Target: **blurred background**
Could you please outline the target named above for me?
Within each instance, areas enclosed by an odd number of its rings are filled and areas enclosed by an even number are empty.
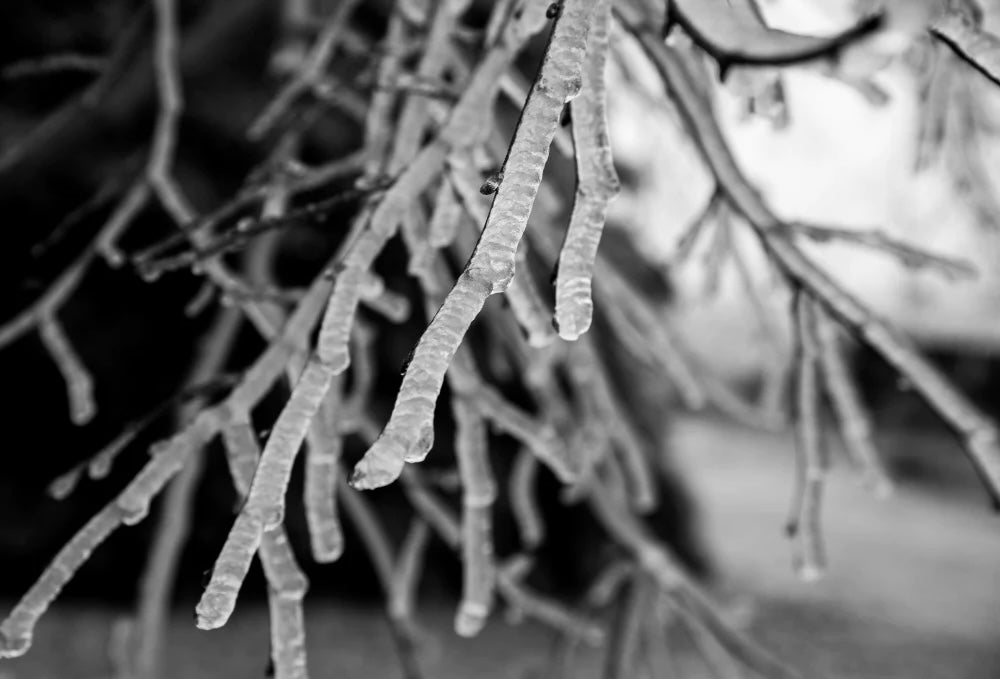
[[[708,580],[729,616],[785,658],[830,677],[1000,678],[1000,526],[958,444],[892,371],[860,349],[854,349],[854,368],[877,425],[877,440],[898,483],[891,497],[874,498],[844,464],[834,464],[824,515],[831,565],[826,579],[805,584],[795,576],[783,527],[795,471],[791,433],[756,431],[713,415],[671,412],[670,458],[692,499],[689,521],[711,565]],[[979,272],[974,279],[950,280],[934,270],[908,268],[879,252],[838,242],[806,245],[807,252],[840,282],[917,341],[987,412],[1000,416],[1000,266],[1000,210],[994,210],[1000,102],[995,85],[950,60],[933,61],[905,10],[889,28],[845,56],[856,78],[834,77],[815,67],[733,72],[711,94],[738,161],[780,215],[792,220],[884,233],[942,255],[969,260]],[[96,230],[141,162],[155,111],[146,52],[125,67],[99,108],[79,98],[97,84],[112,46],[128,31],[149,31],[148,15],[126,0],[80,2],[6,2],[0,28],[0,211],[5,227],[0,256],[0,317],[9,318],[36,298]],[[98,417],[84,428],[69,424],[62,380],[33,333],[0,351],[0,374],[4,375],[0,488],[0,600],[7,611],[75,530],[138,470],[147,445],[173,430],[166,417],[141,434],[105,481],[84,484],[68,501],[51,500],[45,489],[56,476],[90,455],[176,390],[210,316],[184,314],[202,283],[186,272],[145,282],[133,271],[96,264],[59,316],[97,379]],[[784,377],[790,350],[789,297],[751,235],[732,215],[713,214],[690,254],[680,261],[676,243],[709,203],[713,187],[654,75],[633,44],[619,42],[608,70],[612,144],[625,189],[612,208],[614,227],[629,235],[671,284],[671,323],[693,354],[736,388],[755,393]],[[272,95],[275,79],[269,57],[278,42],[276,2],[180,3],[185,24],[184,81],[187,103],[177,172],[195,203],[209,207],[232,193],[264,153],[241,132]],[[0,679],[113,676],[153,527],[148,523],[116,532],[94,555],[40,624],[34,649],[24,658],[0,662]],[[263,676],[268,661],[263,577],[254,571],[232,624],[212,633],[195,631],[189,614],[231,520],[234,498],[219,451],[213,451],[194,506],[195,526],[183,556],[168,654],[179,677]],[[334,565],[303,564],[313,584],[307,603],[309,646],[315,676],[397,676],[392,644],[379,613],[380,593],[366,558],[349,531],[347,553]],[[481,638],[459,641],[449,630],[459,568],[442,547],[432,554],[421,617],[428,635],[426,661],[436,676],[545,676],[554,652],[551,633],[529,624],[510,626],[497,615]],[[850,24],[855,7],[848,1],[768,0],[760,5],[773,25],[824,35]],[[284,280],[295,281],[319,266],[330,238],[308,225],[288,232],[277,265]],[[948,132],[930,151],[925,139],[933,74],[956,88],[944,100],[976,120],[945,123]],[[338,157],[353,144],[351,115],[332,106],[311,150],[319,157]],[[124,243],[126,250],[171,232],[166,215],[147,209]],[[709,676],[693,652],[658,658],[654,676]],[[18,65],[56,52],[84,55],[73,67],[24,75]],[[407,526],[398,490],[377,496],[397,538]],[[362,30],[380,31],[387,2],[359,9]],[[302,520],[290,519],[291,542],[305,556]],[[234,366],[261,347],[247,339],[238,346]],[[388,363],[400,365],[409,346],[405,333]],[[490,3],[479,2],[471,12],[481,19]]]

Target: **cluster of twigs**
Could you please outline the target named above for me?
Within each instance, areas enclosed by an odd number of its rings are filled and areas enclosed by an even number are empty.
[[[481,631],[498,595],[510,609],[553,626],[570,638],[601,644],[606,634],[598,618],[583,615],[525,586],[530,551],[546,538],[535,486],[541,466],[566,484],[565,501],[585,503],[626,558],[595,584],[595,602],[624,597],[607,645],[609,677],[630,675],[639,638],[656,620],[646,602],[659,591],[699,635],[764,677],[799,677],[728,623],[643,521],[657,503],[658,446],[638,425],[608,358],[608,346],[651,374],[667,378],[680,402],[693,409],[708,406],[772,427],[772,414],[730,390],[692,360],[667,323],[665,306],[638,288],[626,266],[597,254],[609,203],[619,192],[607,130],[605,63],[616,41],[635,41],[651,62],[717,184],[710,211],[725,209],[740,220],[716,228],[750,228],[795,295],[794,419],[799,445],[799,476],[788,526],[802,575],[815,577],[824,569],[820,514],[824,470],[819,393],[826,390],[849,452],[873,488],[884,492],[889,483],[873,446],[872,427],[847,367],[841,335],[844,329],[890,362],[956,432],[991,495],[1000,497],[1000,454],[996,427],[909,344],[801,253],[797,238],[847,240],[886,251],[911,265],[936,267],[951,275],[967,275],[967,267],[881,235],[781,221],[735,164],[714,116],[702,60],[714,61],[723,77],[731,67],[827,60],[880,29],[881,15],[870,15],[840,35],[817,39],[768,28],[753,0],[677,0],[657,5],[641,0],[500,0],[480,35],[462,24],[469,0],[397,0],[388,18],[369,101],[328,74],[337,54],[367,40],[351,23],[358,2],[341,0],[309,43],[300,29],[311,22],[307,3],[288,2],[285,85],[247,131],[253,139],[274,140],[272,160],[231,201],[199,216],[171,171],[183,102],[177,55],[179,35],[173,0],[155,0],[155,69],[160,112],[147,164],[94,241],[31,308],[0,328],[0,346],[36,329],[67,382],[72,421],[84,425],[95,413],[92,380],[61,328],[57,314],[97,256],[118,267],[130,261],[150,279],[178,267],[194,267],[224,298],[192,372],[180,430],[155,446],[139,474],[65,546],[0,627],[0,658],[27,652],[35,624],[77,569],[113,530],[145,519],[153,499],[172,481],[142,595],[133,670],[143,677],[154,673],[165,605],[204,446],[219,437],[242,504],[197,608],[197,626],[211,630],[227,623],[253,558],[259,557],[269,584],[274,672],[277,677],[307,676],[302,604],[307,585],[283,529],[286,490],[299,450],[305,450],[305,503],[312,558],[325,564],[343,553],[340,508],[361,534],[382,585],[407,674],[419,676],[414,607],[424,550],[432,532],[458,553],[465,574],[454,630],[465,637]],[[269,271],[283,227],[359,198],[362,205],[336,251],[306,290],[282,290]],[[358,310],[360,304],[395,323],[425,311],[430,321],[411,354],[390,416],[383,425],[371,407],[378,337]],[[952,53],[997,78],[997,38],[983,32],[971,2],[951,4],[927,29],[947,60]],[[316,167],[297,160],[311,117],[324,104],[356,112],[365,134],[358,151]],[[457,517],[418,465],[434,448],[435,409],[446,382],[462,507]],[[206,400],[204,385],[217,376],[244,318],[270,343],[217,403]],[[400,480],[415,512],[404,543],[393,546],[362,491]],[[145,203],[155,198],[175,221],[179,235],[129,256],[116,243]],[[385,284],[374,266],[396,235],[405,243],[422,310]],[[500,492],[508,492],[524,552],[497,558],[491,537],[493,505]],[[576,187],[565,235],[561,235],[562,199],[543,177],[551,146],[575,163]],[[291,393],[261,446],[253,409],[284,378]],[[60,478],[53,491],[64,496],[85,470],[99,477],[134,433],[131,428],[91,462]],[[491,431],[513,439],[521,448],[505,485],[491,471]],[[514,60],[537,33],[547,34],[546,52],[534,80],[525,85],[514,72]],[[500,97],[516,99],[522,111],[508,143],[496,118]],[[297,197],[353,175],[353,192],[302,205]],[[368,441],[368,450],[348,474],[340,454],[349,435]],[[533,274],[540,264],[555,269],[553,292],[542,289]],[[465,336],[478,318],[490,337],[485,347]],[[689,36],[681,47],[664,40],[664,29]],[[695,240],[708,219],[696,222],[684,243]],[[240,270],[222,256],[243,250]],[[488,304],[492,295],[504,295],[506,307]],[[508,397],[510,381],[527,397]],[[570,140],[561,128],[569,105]]]

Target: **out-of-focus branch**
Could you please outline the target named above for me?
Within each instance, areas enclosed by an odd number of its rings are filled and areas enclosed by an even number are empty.
[[[645,52],[660,74],[669,94],[673,97],[693,137],[721,188],[733,204],[753,226],[769,254],[789,279],[804,290],[901,373],[963,440],[966,452],[995,503],[1000,504],[1000,442],[996,425],[907,341],[808,259],[790,240],[781,220],[773,213],[736,165],[710,107],[700,95],[685,65],[657,34],[641,27],[627,11],[621,18],[627,29],[636,36]]]

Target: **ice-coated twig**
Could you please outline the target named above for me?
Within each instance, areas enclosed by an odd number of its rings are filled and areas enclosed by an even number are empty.
[[[386,533],[375,512],[364,495],[348,485],[342,473],[338,477],[338,496],[348,517],[355,528],[369,556],[374,571],[387,602],[387,616],[390,628],[403,668],[405,679],[418,679],[422,676],[417,657],[417,639],[408,619],[402,619],[395,616],[392,607],[394,592],[394,577],[395,573],[393,551]]]
[[[239,552],[234,551],[232,560],[224,561],[225,550],[214,567],[211,581],[198,607],[198,626],[204,629],[213,627],[213,617],[219,609],[231,608],[254,555],[258,554],[268,583],[272,662],[276,679],[305,679],[307,675],[304,622],[301,603],[309,584],[297,563],[284,530],[280,525],[262,532],[258,538],[250,533],[257,528],[250,519],[243,540],[230,542]],[[239,497],[246,498],[260,454],[256,437],[245,412],[233,411],[222,432],[230,471]]]
[[[873,436],[873,426],[847,362],[836,324],[822,310],[817,309],[816,324],[820,363],[824,387],[838,421],[840,430],[848,456],[861,473],[866,486],[880,498],[892,492],[892,482],[876,448]]]
[[[516,556],[499,565],[497,587],[507,604],[521,615],[534,619],[574,639],[581,640],[592,646],[598,646],[603,643],[605,636],[604,631],[599,625],[582,614],[532,591],[521,583],[517,573],[526,569],[519,561],[527,557]]]
[[[990,164],[984,157],[983,148],[977,128],[976,95],[972,90],[973,84],[952,69],[942,79],[949,83],[946,102],[946,134],[950,137],[946,147],[945,162],[957,191],[980,226],[992,232],[1000,231],[1000,204],[990,170]]]
[[[657,313],[658,309],[643,303],[645,296],[634,288],[632,283],[617,269],[599,256],[595,266],[596,271],[594,295],[600,302],[600,308],[617,332],[617,336],[640,356],[649,358],[642,362],[660,365],[676,387],[680,397],[687,407],[697,410],[705,405],[706,397],[700,376],[694,373],[687,359],[678,351],[676,339],[667,326],[665,314]],[[528,234],[536,248],[547,260],[556,261],[558,246],[552,234],[541,228]]]
[[[482,628],[491,610],[496,576],[493,558],[492,529],[492,508],[497,491],[489,463],[487,433],[481,414],[459,396],[451,400],[456,426],[455,448],[462,485],[462,546],[463,580],[462,599],[455,620],[455,632],[461,636],[475,636]]]
[[[607,679],[622,679],[635,676],[643,628],[647,625],[654,589],[646,574],[635,574],[628,583],[620,599],[613,623],[605,658],[603,677]]]
[[[307,441],[304,490],[304,502],[313,558],[320,563],[329,563],[337,560],[343,552],[344,540],[337,509],[336,498],[337,477],[340,473],[340,461],[343,445],[343,439],[338,426],[342,404],[339,376],[331,386],[307,432]]]
[[[69,406],[70,420],[77,425],[84,425],[92,419],[97,411],[93,393],[94,389],[92,377],[73,347],[54,314],[43,314],[39,321],[39,334],[46,349],[62,375],[66,385]]]
[[[151,188],[168,214],[180,225],[190,222],[194,217],[194,213],[172,175],[172,168],[177,142],[177,130],[184,105],[178,62],[177,8],[174,0],[153,0],[156,18],[156,35],[154,43],[154,62],[159,108],[146,174]]]
[[[392,590],[388,606],[392,616],[406,626],[412,626],[419,583],[424,564],[425,553],[431,533],[429,525],[423,518],[415,517],[400,548],[393,571]]]
[[[507,73],[501,78],[500,86],[502,94],[516,106],[521,106],[526,99],[530,88],[530,80],[521,73],[516,71]],[[553,148],[566,158],[573,158],[574,152],[572,137],[568,129],[562,128],[557,131],[553,141]],[[568,120],[564,117],[564,123]]]
[[[905,339],[809,260],[788,238],[781,222],[738,168],[711,110],[701,98],[692,77],[681,60],[654,32],[642,28],[626,14],[623,19],[628,30],[634,34],[659,73],[710,169],[734,206],[743,214],[759,235],[769,255],[789,279],[806,290],[832,315],[870,346],[911,383],[939,415],[963,439],[966,453],[978,473],[995,504],[1000,505],[1000,434],[995,423],[983,413]]]
[[[156,448],[152,458],[120,494],[93,517],[62,548],[39,578],[0,625],[0,658],[16,657],[24,654],[30,646],[35,624],[66,584],[94,550],[121,524],[133,525],[146,516],[150,499],[182,468],[189,455],[202,447],[214,432],[212,416],[202,414],[187,428]]]
[[[216,390],[221,386],[231,386],[233,382],[232,376],[212,378],[204,383],[187,388],[165,400],[137,419],[127,424],[118,435],[91,457],[82,461],[53,480],[48,487],[48,494],[56,500],[65,499],[75,488],[84,474],[93,481],[103,479],[109,474],[117,458],[144,430],[167,410],[192,398],[197,398]]]
[[[389,16],[385,36],[381,42],[381,53],[375,74],[374,91],[365,116],[364,137],[364,147],[366,155],[364,170],[364,177],[373,178],[385,173],[390,154],[394,128],[393,115],[398,96],[397,92],[387,85],[397,79],[403,56],[402,52],[406,35],[405,0],[396,0],[392,5],[392,10]]]
[[[270,131],[298,97],[318,86],[322,79],[348,21],[359,0],[348,0],[337,4],[302,64],[296,71],[294,76],[268,104],[248,128],[247,135],[254,140],[260,139]]]
[[[473,397],[474,403],[484,417],[488,418],[496,430],[508,434],[522,443],[563,482],[573,481],[580,473],[579,461],[560,438],[559,433],[552,424],[531,415],[510,402],[492,387],[482,383]]]
[[[788,359],[784,341],[770,310],[762,297],[747,260],[738,243],[734,243],[731,248],[734,267],[740,279],[740,284],[753,308],[760,339],[764,346],[764,365],[761,370],[762,385],[757,401],[765,413],[770,413],[775,420],[783,420],[787,382]]]
[[[555,313],[554,321],[560,335],[564,340],[574,341],[589,328],[592,316],[591,282],[598,247],[607,216],[608,205],[619,193],[620,185],[612,159],[607,119],[605,73],[611,15],[609,0],[600,0],[596,4],[588,40],[587,58],[582,75],[582,90],[570,105],[576,165],[576,192],[569,225],[557,265]]]
[[[673,0],[667,4],[667,26],[678,23],[692,39],[718,61],[723,76],[730,65],[745,63],[768,64],[789,64],[808,60],[835,53],[845,45],[877,29],[880,24],[880,16],[870,16],[856,25],[829,37],[806,36],[768,27],[753,0]]]
[[[305,639],[305,627],[302,601],[306,593],[308,582],[298,565],[283,528],[279,527],[264,533],[258,552],[268,585],[268,599],[272,664],[275,679],[307,679],[308,675]]]
[[[600,644],[603,639],[603,631],[598,625],[575,612],[530,590],[519,581],[519,574],[525,570],[524,558],[513,557],[507,561],[498,565],[496,572],[497,590],[509,605],[526,615],[576,638],[582,638],[592,645]],[[402,475],[403,487],[411,503],[446,544],[458,552],[462,543],[460,524],[451,511],[427,486],[417,469],[408,466]]]
[[[375,332],[368,323],[358,322],[353,329],[353,338],[355,360],[352,365],[351,388],[343,397],[340,414],[338,416],[338,426],[342,433],[355,433],[364,423],[373,393],[377,376],[377,359],[375,353]]]
[[[210,581],[206,587],[196,608],[197,626],[201,629],[214,629],[225,624],[235,607],[237,597],[255,554],[260,546],[264,530],[262,516],[241,511],[237,518],[213,567]],[[230,414],[229,422],[221,429],[231,471],[240,496],[245,497],[247,479],[251,478],[259,456],[256,438],[246,413],[237,411]]]
[[[18,60],[0,69],[0,80],[13,80],[64,72],[99,73],[107,67],[107,60],[103,57],[74,52],[60,52],[36,58]]]
[[[967,260],[935,254],[892,238],[878,230],[858,230],[821,226],[799,223],[792,223],[787,226],[793,234],[804,236],[816,242],[826,242],[837,241],[851,243],[874,249],[896,258],[907,268],[927,268],[938,272],[952,280],[969,279],[977,277],[976,266]]]
[[[293,464],[312,420],[329,387],[333,374],[329,368],[316,360],[309,360],[292,394],[275,423],[256,467],[246,501],[237,517],[214,567],[212,579],[198,606],[198,626],[203,629],[213,629],[224,625],[233,611],[237,594],[248,569],[251,558],[261,543],[263,533],[279,527],[284,519],[285,493]]]
[[[441,183],[437,192],[428,230],[428,242],[430,246],[437,248],[447,247],[454,239],[464,217],[462,206],[450,181],[446,178]]]
[[[931,50],[928,55],[929,63],[919,75],[919,87],[918,94],[921,104],[918,114],[918,123],[914,169],[918,171],[927,169],[941,154],[947,132],[947,126],[953,102],[951,100],[956,73],[954,55],[942,50]]]
[[[1000,85],[1000,38],[984,29],[980,21],[976,21],[968,13],[952,10],[943,13],[932,21],[930,28],[931,34],[951,48],[957,55],[995,83]]]
[[[157,519],[156,536],[147,558],[147,562],[139,584],[139,602],[134,633],[136,640],[131,663],[137,679],[152,679],[162,675],[162,652],[177,568],[185,544],[189,536],[193,501],[204,467],[204,456],[193,454],[169,486]],[[242,319],[237,310],[224,307],[218,311],[211,327],[198,346],[198,356],[185,381],[189,387],[196,387],[208,381],[221,370],[236,339]],[[206,404],[203,397],[183,404],[179,410],[179,422],[187,422],[196,417]]]
[[[455,150],[466,150],[478,143],[495,100],[499,78],[506,71],[523,44],[544,22],[544,10],[542,0],[535,0],[522,8],[522,12],[507,25],[502,40],[483,57],[469,79],[464,91],[435,140],[422,148],[396,179],[376,207],[370,212],[363,212],[355,222],[362,227],[347,248],[341,260],[335,288],[324,317],[318,343],[318,355],[337,372],[345,370],[349,362],[348,340],[360,297],[360,286],[371,266],[416,200],[440,173],[448,154]]]
[[[795,301],[794,323],[797,342],[797,356],[795,374],[794,407],[796,448],[796,481],[793,500],[786,528],[787,535],[795,542],[795,568],[801,579],[809,581],[819,579],[825,571],[826,563],[822,534],[821,507],[826,464],[823,449],[818,377],[820,353],[816,324],[816,307],[805,291],[797,291]]]
[[[522,329],[530,346],[538,348],[550,345],[557,337],[552,324],[552,313],[543,299],[529,268],[526,251],[528,244],[523,242],[517,251],[515,272],[504,294],[519,325]]]
[[[535,494],[535,486],[538,468],[538,458],[528,450],[522,448],[516,456],[509,479],[508,493],[511,509],[518,527],[521,544],[527,550],[533,550],[544,541],[545,528]]]
[[[0,658],[21,656],[30,647],[34,626],[65,585],[96,548],[120,525],[135,525],[148,515],[150,503],[169,480],[181,470],[192,452],[200,449],[223,427],[225,414],[231,410],[247,412],[267,393],[291,357],[304,346],[305,339],[317,321],[330,288],[329,278],[321,274],[315,281],[282,330],[246,373],[223,404],[202,412],[182,430],[169,439],[151,447],[151,459],[118,496],[93,517],[59,552],[39,578],[0,625]]]
[[[702,263],[705,273],[705,294],[710,298],[717,294],[721,283],[724,266],[732,251],[732,229],[730,209],[727,203],[722,202],[717,211],[717,217],[712,237],[702,258]]]
[[[707,669],[715,679],[745,679],[745,675],[730,655],[709,630],[698,618],[686,611],[678,610],[679,614],[672,617],[679,621],[681,627],[686,633]]]
[[[145,206],[151,194],[149,182],[143,178],[134,182],[124,197],[119,203],[96,239],[94,247],[110,267],[115,268],[125,263],[125,254],[117,247],[117,242],[121,235]]]
[[[678,240],[673,254],[670,261],[675,264],[681,263],[688,258],[699,238],[706,228],[718,218],[719,212],[725,201],[724,195],[717,188],[711,194],[704,208],[695,216],[684,230]]]
[[[629,561],[619,559],[611,562],[598,574],[588,588],[584,598],[588,605],[597,608],[601,608],[610,604],[625,584],[633,580],[635,575],[635,566]]]
[[[569,376],[578,394],[591,399],[595,409],[594,415],[600,420],[620,458],[627,477],[632,505],[638,512],[645,513],[654,509],[657,503],[653,469],[648,458],[646,447],[635,431],[630,415],[621,405],[621,401],[597,349],[591,341],[583,340],[573,346],[567,363]]]
[[[451,41],[459,18],[469,4],[469,0],[441,0],[431,5],[430,21],[424,40],[425,47],[416,68],[415,76],[422,81],[441,81],[451,60]],[[396,174],[404,164],[415,156],[422,143],[428,119],[428,101],[425,97],[412,95],[407,98],[395,128],[396,136],[388,166],[388,174]]]
[[[552,313],[543,299],[528,264],[529,244],[523,240],[517,248],[514,275],[504,294],[511,311],[525,335],[530,346],[539,348],[547,346],[557,338],[552,323]],[[482,225],[489,219],[481,191],[476,191],[472,181],[474,165],[469,158],[453,154],[449,158],[450,177],[459,195],[460,204],[470,216],[475,224],[475,233],[480,235]]]
[[[570,1],[564,4],[555,25],[543,65],[522,114],[504,166],[504,180],[498,190],[481,238],[468,264],[418,343],[402,383],[392,415],[382,434],[356,466],[351,481],[358,488],[373,488],[383,486],[397,479],[405,461],[417,462],[425,457],[433,442],[433,410],[449,363],[472,322],[479,313],[489,295],[503,292],[513,276],[517,246],[524,231],[541,178],[549,147],[564,105],[579,92],[591,6],[587,3]]]

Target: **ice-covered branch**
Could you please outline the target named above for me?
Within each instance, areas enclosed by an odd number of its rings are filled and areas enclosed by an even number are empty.
[[[787,535],[795,542],[795,569],[803,580],[816,580],[824,574],[826,563],[821,518],[822,498],[826,472],[826,459],[820,418],[819,367],[820,352],[816,326],[816,310],[813,302],[804,291],[796,294],[794,317],[797,348],[794,397],[796,452],[796,481],[793,500],[786,528]]]
[[[576,167],[576,193],[567,234],[559,256],[556,280],[555,323],[561,338],[574,341],[589,328],[592,315],[591,284],[595,259],[607,215],[608,204],[619,194],[620,186],[612,159],[607,119],[605,74],[611,18],[610,1],[597,2],[588,41],[587,60],[582,72],[583,84],[579,95],[570,105]]]
[[[495,580],[495,566],[493,560],[492,525],[492,509],[497,490],[489,463],[487,433],[482,416],[459,395],[451,400],[456,424],[455,448],[462,485],[462,529],[463,595],[455,620],[455,631],[461,636],[474,636],[481,630],[491,610]]]
[[[872,16],[840,33],[827,37],[818,37],[801,35],[769,27],[764,20],[754,0],[673,0],[668,3],[667,25],[679,24],[690,37],[718,61],[723,75],[732,64],[790,64],[836,53],[846,44],[877,29],[881,22],[880,16]]]
[[[420,340],[407,370],[391,417],[382,434],[357,465],[351,481],[358,488],[372,488],[386,485],[398,477],[404,463],[422,460],[433,444],[433,410],[450,361],[472,322],[479,313],[489,295],[503,292],[513,278],[517,246],[524,231],[541,179],[550,144],[565,104],[579,92],[592,5],[570,0],[561,6],[543,64],[525,106],[504,165],[504,179],[497,192],[480,240],[468,264]]]

